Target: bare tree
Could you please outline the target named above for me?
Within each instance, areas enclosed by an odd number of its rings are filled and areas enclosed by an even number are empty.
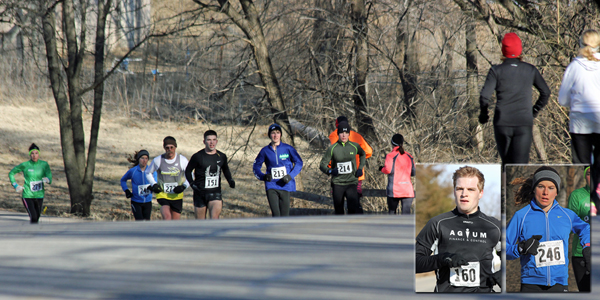
[[[98,135],[102,104],[102,82],[104,75],[104,44],[106,19],[111,5],[111,0],[97,2],[98,15],[96,27],[96,40],[95,73],[96,87],[94,91],[94,110],[92,120],[91,136],[86,159],[85,142],[85,135],[82,116],[82,67],[85,54],[86,29],[77,33],[75,5],[74,1],[63,1],[61,6],[62,32],[67,45],[67,61],[64,65],[59,54],[58,35],[56,13],[58,9],[58,3],[39,2],[44,39],[48,64],[49,77],[59,115],[62,148],[64,165],[71,199],[71,213],[77,213],[86,216],[90,214]],[[86,24],[86,12],[81,17],[81,24]],[[87,10],[87,2],[78,4],[85,4],[82,8],[83,13]]]
[[[369,52],[368,39],[367,8],[365,4],[365,0],[352,0],[351,11],[352,26],[354,34],[354,86],[353,97],[355,108],[355,112],[358,125],[358,131],[368,139],[375,139],[375,131],[372,118],[367,112],[368,107],[367,88],[367,78],[369,70]]]
[[[248,39],[253,51],[253,56],[265,91],[273,114],[274,121],[280,124],[289,137],[288,141],[290,145],[295,146],[293,133],[280,86],[272,64],[260,19],[259,13],[253,1],[249,0],[230,1],[224,0],[218,0],[215,5],[201,0],[193,0],[204,10],[224,14],[241,30],[242,30]],[[232,3],[240,4],[235,8]]]
[[[467,22],[465,29],[466,45],[466,54],[467,88],[468,106],[467,113],[468,117],[469,131],[471,135],[471,146],[481,151],[483,148],[483,133],[482,128],[478,122],[477,116],[478,108],[478,83],[477,52],[477,35],[476,24],[472,19],[471,22]]]

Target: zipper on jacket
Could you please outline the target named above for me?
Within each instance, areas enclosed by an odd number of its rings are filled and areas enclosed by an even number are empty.
[[[545,213],[546,227],[546,239],[549,240],[550,240],[549,222],[548,215],[550,210],[547,212],[543,212]],[[551,280],[551,266],[547,266],[547,286],[550,286]]]

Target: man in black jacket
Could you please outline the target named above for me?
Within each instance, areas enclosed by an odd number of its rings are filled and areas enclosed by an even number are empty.
[[[432,218],[428,222],[418,235],[416,239],[416,273],[435,271],[437,280],[434,292],[491,292],[495,284],[501,285],[502,279],[500,268],[501,262],[499,254],[501,250],[501,225],[500,221],[481,212],[479,208],[479,201],[483,195],[484,177],[480,171],[473,167],[466,166],[460,168],[453,174],[454,194],[456,205],[455,209]]]
[[[484,125],[489,119],[488,110],[493,92],[496,91],[496,106],[493,120],[495,137],[499,154],[503,165],[511,163],[528,163],[532,137],[533,120],[547,103],[550,95],[550,91],[545,81],[535,66],[521,61],[522,46],[521,41],[515,33],[507,33],[504,37],[502,42],[503,64],[495,65],[490,68],[484,85],[480,94],[480,109],[479,122]],[[539,98],[532,108],[532,85],[539,91]]]

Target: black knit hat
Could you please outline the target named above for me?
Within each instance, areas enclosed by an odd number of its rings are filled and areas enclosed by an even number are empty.
[[[147,158],[151,157],[149,156],[149,152],[146,150],[139,150],[141,151],[137,152],[135,159],[138,160],[143,156],[145,155],[149,157]]]
[[[339,116],[336,120],[336,128],[338,127],[339,123],[343,122],[347,122],[348,124],[348,119],[344,116]]]
[[[29,148],[29,155],[31,155],[31,151],[36,150],[39,152],[40,151],[39,148],[36,144],[32,143]]]
[[[168,136],[163,139],[163,148],[170,144],[176,147],[177,147],[177,144],[175,138],[171,136]]]
[[[278,130],[281,134],[282,132],[281,126],[276,123],[273,123],[273,124],[269,126],[268,130],[268,134],[270,137],[270,133],[275,130]]]
[[[348,123],[348,122],[343,121],[339,123],[337,127],[338,134],[345,132],[350,133],[350,127]]]
[[[558,194],[560,190],[561,179],[559,173],[554,169],[550,167],[546,166],[542,166],[535,171],[533,178],[533,190],[537,186],[539,182],[544,181],[551,181],[555,186]]]
[[[395,134],[392,138],[391,140],[391,144],[394,146],[399,146],[403,145],[404,139],[402,135],[400,134]]]

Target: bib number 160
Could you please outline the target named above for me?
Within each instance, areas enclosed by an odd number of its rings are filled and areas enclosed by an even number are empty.
[[[476,287],[480,285],[480,273],[479,262],[470,262],[469,265],[462,266],[457,268],[450,268],[450,281],[453,286]]]

